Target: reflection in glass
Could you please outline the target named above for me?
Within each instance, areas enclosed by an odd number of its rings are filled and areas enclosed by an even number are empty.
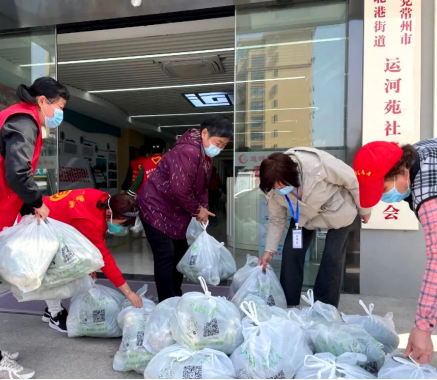
[[[235,219],[234,240],[237,264],[243,266],[246,254],[257,255],[264,253],[264,248],[268,218],[265,198],[258,188],[259,182],[259,166],[263,159],[275,151],[283,152],[294,147],[314,147],[327,150],[339,158],[344,158],[345,146],[345,96],[346,40],[346,2],[328,2],[249,9],[236,9],[236,47],[235,68],[236,72],[235,103],[235,208]],[[319,230],[306,256],[305,284],[310,286],[314,283],[323,250],[325,233]],[[279,273],[281,253],[272,262]]]
[[[0,111],[18,102],[15,91],[18,85],[23,84],[30,86],[35,79],[44,76],[50,76],[56,79],[56,38],[55,29],[48,29],[43,31],[4,35],[0,35]],[[43,195],[49,195],[58,192],[58,133],[57,129],[47,129],[43,128],[43,146],[35,176],[36,181]]]

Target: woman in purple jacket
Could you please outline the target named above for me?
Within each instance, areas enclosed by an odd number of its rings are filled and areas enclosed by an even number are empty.
[[[177,271],[176,267],[188,248],[186,232],[192,216],[201,222],[207,222],[209,216],[216,216],[208,211],[208,184],[211,174],[213,163],[213,158],[225,148],[232,135],[233,125],[227,117],[216,115],[205,120],[202,124],[200,129],[191,129],[178,139],[175,145],[162,159],[157,167],[139,193],[137,200],[144,229],[153,252],[154,258],[154,271],[159,300],[160,302],[168,298],[182,295],[181,287],[183,279],[183,275]]]

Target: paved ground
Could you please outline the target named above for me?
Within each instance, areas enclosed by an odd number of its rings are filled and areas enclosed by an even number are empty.
[[[9,350],[20,350],[22,357],[20,361],[24,366],[36,369],[38,378],[56,379],[101,378],[115,379],[130,378],[143,378],[138,373],[120,373],[112,370],[113,356],[117,350],[121,339],[110,339],[78,338],[72,339],[49,328],[46,324],[42,323],[39,317],[13,314],[0,314],[0,347]],[[408,299],[391,299],[376,297],[362,297],[366,303],[374,302],[375,306],[375,313],[381,315],[390,311],[394,313],[397,330],[401,338],[401,348],[405,348],[415,311],[416,301]],[[342,295],[340,310],[348,314],[362,313],[362,309],[358,304],[359,296],[351,295]],[[437,358],[432,364],[437,367]],[[437,348],[437,338],[434,344]]]

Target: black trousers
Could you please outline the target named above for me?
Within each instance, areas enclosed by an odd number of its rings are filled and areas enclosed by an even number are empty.
[[[316,300],[338,307],[343,277],[346,256],[347,242],[350,226],[334,230],[336,229],[330,229],[327,234],[321,263],[316,280],[314,288],[314,296]],[[282,261],[280,281],[285,293],[288,305],[297,307],[300,303],[304,274],[305,255],[311,243],[314,231],[302,228],[303,240],[302,249],[294,249],[292,241],[292,228],[290,227],[286,237],[282,257]]]
[[[172,238],[143,221],[143,226],[148,240],[151,246],[154,258],[154,275],[158,293],[159,303],[171,297],[182,296],[182,292],[181,288],[183,280],[183,275],[175,268],[188,249],[188,244],[186,239],[178,240]]]

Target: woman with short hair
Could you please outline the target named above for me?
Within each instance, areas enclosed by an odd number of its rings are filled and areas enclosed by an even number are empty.
[[[207,222],[209,216],[216,216],[208,211],[208,185],[211,175],[213,164],[213,158],[219,154],[226,146],[232,136],[233,128],[232,122],[226,117],[217,114],[205,120],[201,125],[201,129],[191,129],[179,138],[175,145],[161,160],[157,168],[150,176],[140,192],[137,200],[143,225],[154,256],[154,274],[160,303],[168,298],[182,295],[181,287],[183,279],[183,275],[177,271],[176,267],[188,248],[186,237],[186,232],[192,216],[201,222]]]
[[[276,253],[287,223],[287,209],[291,210],[292,218],[283,249],[280,280],[289,306],[296,306],[300,304],[305,258],[306,253],[311,243],[315,229],[328,229],[321,263],[314,288],[315,299],[338,307],[345,263],[348,233],[358,213],[365,224],[370,219],[371,209],[362,209],[359,204],[358,183],[352,168],[340,160],[321,150],[310,148],[293,148],[284,153],[274,153],[261,163],[260,172],[260,189],[266,194],[269,216],[269,220],[266,245],[266,251],[259,261],[260,265],[266,266]]]

